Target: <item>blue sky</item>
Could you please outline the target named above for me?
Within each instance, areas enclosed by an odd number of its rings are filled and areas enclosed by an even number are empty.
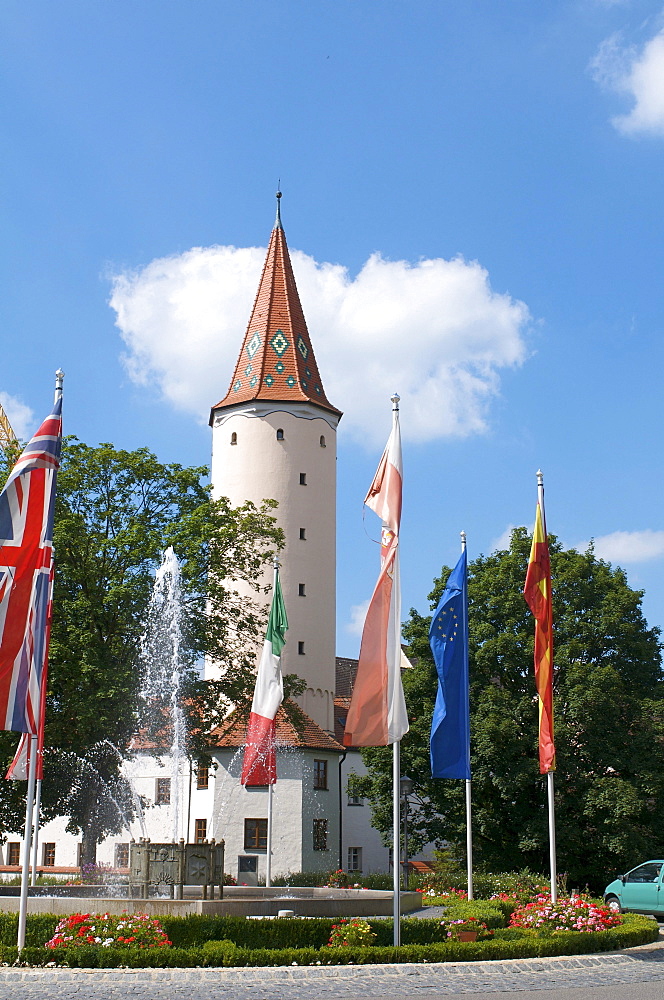
[[[598,553],[625,567],[631,585],[645,588],[648,621],[664,626],[664,528],[661,457],[664,284],[664,5],[643,0],[469,1],[292,0],[92,2],[6,0],[0,9],[1,159],[0,317],[3,354],[0,399],[20,432],[31,434],[50,403],[54,369],[66,369],[66,430],[91,444],[105,439],[127,448],[149,445],[163,461],[202,464],[209,460],[208,408],[224,394],[247,321],[281,177],[284,223],[327,395],[346,412],[339,431],[339,653],[355,655],[359,637],[348,626],[375,584],[377,551],[364,532],[361,503],[389,430],[391,391],[402,394],[405,479],[402,549],[404,605],[424,610],[434,574],[457,557],[460,529],[467,530],[470,556],[490,551],[510,527],[533,522],[538,466],[545,471],[548,527],[571,547],[595,537]]]

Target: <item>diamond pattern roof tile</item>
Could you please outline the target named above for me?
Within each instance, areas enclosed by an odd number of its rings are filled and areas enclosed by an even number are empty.
[[[252,313],[228,392],[211,410],[210,425],[216,410],[248,401],[259,400],[310,402],[341,417],[341,412],[330,403],[325,394],[298,293],[285,235],[279,217],[272,232],[262,275]]]

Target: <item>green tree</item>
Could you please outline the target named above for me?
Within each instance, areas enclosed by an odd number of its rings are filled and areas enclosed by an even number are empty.
[[[188,693],[199,701],[199,726],[212,725],[232,701],[242,700],[253,685],[252,645],[260,636],[264,617],[257,602],[247,595],[258,590],[262,569],[282,543],[281,533],[275,524],[272,501],[233,508],[226,499],[211,501],[205,469],[161,464],[149,450],[122,451],[107,443],[92,448],[70,437],[65,443],[58,481],[54,536],[56,563],[45,736],[46,773],[41,798],[44,819],[66,814],[71,832],[83,834],[83,862],[94,860],[97,842],[123,827],[123,816],[133,816],[133,803],[120,769],[137,729],[141,665],[137,656],[156,567],[166,546],[172,545],[182,562],[185,597],[183,661],[190,681]],[[5,829],[19,830],[23,819],[25,783],[7,781],[0,786],[0,815]],[[215,658],[224,672],[224,680],[209,686],[195,680],[194,665],[205,655]],[[0,751],[8,763],[13,754],[17,735],[2,733]]]
[[[615,874],[660,850],[664,802],[664,709],[659,630],[648,626],[641,611],[642,592],[629,588],[623,571],[595,557],[592,546],[584,553],[563,549],[555,537],[549,536],[552,569],[554,620],[557,857],[559,870],[568,873],[574,884],[601,887]],[[524,527],[512,532],[510,549],[479,557],[469,565],[469,650],[471,689],[471,741],[475,861],[497,871],[527,866],[536,871],[548,870],[546,779],[538,773],[538,713],[533,674],[534,621],[522,596],[531,540]],[[411,729],[402,742],[402,771],[413,778],[422,804],[411,811],[411,843],[448,841],[459,859],[465,855],[464,782],[431,779],[428,755],[429,730],[436,690],[436,674],[428,643],[429,617],[412,610],[403,631],[416,667],[403,677]],[[387,833],[391,824],[389,795],[390,749],[364,750],[370,772],[362,791],[373,799],[376,824]],[[450,571],[445,566],[429,598],[434,609]]]

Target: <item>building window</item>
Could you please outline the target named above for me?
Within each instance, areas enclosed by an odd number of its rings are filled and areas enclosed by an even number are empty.
[[[276,432],[276,439],[280,441],[284,440],[284,433],[283,429],[279,428]]]
[[[325,449],[326,445],[325,436],[321,434],[320,439],[320,447]]]
[[[209,766],[199,764],[197,768],[197,789],[208,789],[209,785]]]
[[[306,485],[306,473],[301,472],[299,475],[299,484],[302,485]]]
[[[231,437],[231,442],[230,440],[231,445],[237,445],[237,434],[236,432],[232,432]]]
[[[347,789],[347,804],[354,806],[363,806],[363,800],[361,796],[357,794],[356,783],[358,775],[352,773],[348,776]]]
[[[313,850],[318,851],[327,851],[327,819],[313,819]]]
[[[116,868],[129,868],[129,843],[116,843],[114,854],[114,863]]]
[[[7,859],[7,865],[20,865],[20,842],[11,842],[8,844]]]
[[[43,843],[43,865],[51,867],[55,865],[56,843]]]
[[[206,840],[207,834],[207,819],[195,819],[194,843],[202,843]]]
[[[314,762],[314,789],[319,789],[328,790],[328,761],[315,759]]]
[[[347,868],[348,872],[362,872],[362,847],[348,847],[348,861]]]
[[[267,849],[267,819],[245,819],[244,824],[244,850]]]
[[[156,778],[156,785],[155,802],[157,805],[166,804],[170,804],[171,781],[170,778]]]
[[[306,596],[305,589],[305,584],[303,583],[299,583],[298,586],[298,596]]]
[[[301,655],[305,655],[304,641],[298,641],[298,654]]]
[[[302,527],[299,530],[299,536],[300,540],[306,540],[306,529]]]

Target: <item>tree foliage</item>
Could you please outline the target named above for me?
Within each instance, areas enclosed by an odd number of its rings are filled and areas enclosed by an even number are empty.
[[[642,592],[629,588],[623,571],[595,557],[592,546],[584,553],[564,549],[554,536],[549,536],[553,584],[555,665],[554,700],[557,769],[555,777],[558,867],[576,883],[602,888],[613,874],[661,852],[661,829],[664,816],[664,708],[659,629],[648,627],[641,610]],[[527,866],[536,871],[548,869],[546,779],[538,773],[538,712],[533,673],[534,622],[522,595],[531,541],[523,527],[512,532],[510,549],[479,557],[469,565],[469,652],[471,687],[471,742],[474,852],[477,862],[499,871]],[[402,771],[414,779],[421,806],[411,810],[410,832],[415,844],[449,842],[459,858],[465,855],[464,782],[430,779],[428,740],[437,680],[428,642],[429,617],[412,610],[403,631],[416,666],[404,679],[411,729],[402,742]],[[361,790],[374,799],[376,824],[387,833],[391,826],[389,793],[390,749],[364,750],[370,773]],[[450,571],[445,566],[429,598],[434,609]]]
[[[259,590],[262,569],[282,543],[281,534],[275,523],[272,501],[233,508],[226,499],[212,500],[206,483],[207,469],[160,463],[149,450],[122,451],[107,443],[92,448],[71,437],[65,442],[58,480],[54,536],[56,566],[45,735],[45,768],[49,779],[43,782],[42,805],[44,819],[67,814],[71,832],[83,832],[84,860],[93,859],[96,842],[122,828],[124,816],[133,814],[133,803],[120,775],[121,764],[136,733],[141,669],[138,652],[155,571],[165,547],[172,545],[181,562],[184,588],[184,666],[189,668],[189,694],[198,704],[199,728],[215,722],[230,702],[244,699],[253,684],[253,648],[263,626],[264,613],[250,594]],[[5,829],[21,829],[25,783],[7,782],[0,786],[0,814]],[[212,686],[195,680],[194,665],[204,656],[211,656],[220,666],[225,678]],[[16,745],[16,734],[0,735],[0,750],[8,764]]]

